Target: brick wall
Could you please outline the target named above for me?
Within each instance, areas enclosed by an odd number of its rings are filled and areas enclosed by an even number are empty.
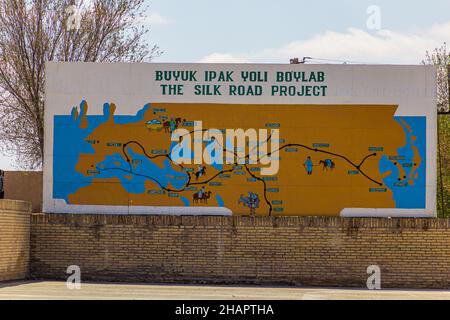
[[[30,234],[30,220],[31,204],[27,202],[7,200],[0,200],[0,281],[23,279],[27,277],[29,273]]]
[[[450,220],[436,219],[381,219],[365,218],[361,219],[288,217],[279,218],[267,217],[146,216],[84,215],[33,215],[32,220],[31,253],[31,273],[34,278],[64,279],[67,266],[74,264],[81,266],[83,280],[172,282],[176,281],[228,283],[258,283],[365,287],[367,276],[366,270],[369,265],[375,264],[380,266],[382,273],[382,287],[437,288],[450,288]]]

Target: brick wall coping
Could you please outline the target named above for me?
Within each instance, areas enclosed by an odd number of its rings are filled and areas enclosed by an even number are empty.
[[[32,214],[32,224],[38,224],[42,223],[72,225],[72,226],[91,225],[100,226],[105,225],[135,225],[152,227],[153,226],[168,226],[191,227],[199,226],[216,227],[267,227],[271,228],[282,227],[303,228],[307,227],[311,228],[318,227],[341,228],[355,229],[362,228],[390,228],[395,230],[412,229],[420,229],[424,230],[433,229],[446,229],[450,228],[450,219],[428,218],[354,218],[332,217],[278,217],[260,216],[256,217],[242,216],[185,216],[163,215],[115,215],[104,214],[99,215],[93,214]]]
[[[20,212],[26,214],[31,214],[32,205],[30,202],[26,201],[13,200],[5,199],[0,199],[0,211],[9,211]]]

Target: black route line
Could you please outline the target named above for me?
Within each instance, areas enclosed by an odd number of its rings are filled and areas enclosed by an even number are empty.
[[[130,160],[127,153],[125,152],[126,150],[125,148],[130,144],[135,144],[139,146],[142,150],[144,154],[147,158],[152,159],[159,157],[170,157],[168,153],[164,154],[160,154],[154,155],[152,156],[148,154],[143,146],[137,141],[128,141],[128,142],[122,145],[122,151],[124,154],[128,163],[130,163]]]
[[[275,151],[273,152],[277,152],[281,150],[291,146],[298,147],[302,147],[311,151],[323,153],[335,156],[343,159],[353,166],[356,169],[365,177],[371,181],[379,185],[380,186],[382,186],[382,183],[375,180],[369,177],[361,168],[361,166],[367,158],[378,155],[375,153],[371,153],[373,154],[368,155],[363,159],[359,165],[356,164],[346,157],[342,155],[324,150],[309,147],[305,145],[299,144],[286,144]],[[270,156],[270,153],[266,154]]]
[[[370,154],[363,158],[358,166],[361,167],[362,165],[368,158],[372,156],[376,156],[378,154],[374,153],[372,154]]]
[[[363,164],[369,157],[375,156],[378,154],[374,153],[370,154],[364,157],[358,166],[345,156],[324,150],[309,147],[305,145],[301,144],[286,144],[272,152],[277,152],[282,150],[288,147],[293,146],[302,147],[311,151],[324,153],[332,155],[343,159],[350,164],[356,169],[365,177],[371,181],[382,187],[382,183],[371,178],[367,174],[360,169]],[[219,146],[223,148],[223,151],[231,153],[235,155],[237,160],[248,159],[250,158],[250,154],[259,144],[253,147],[244,157],[240,157],[236,151],[232,151],[225,148],[216,141]],[[181,137],[197,132],[204,132],[210,130],[208,129],[204,128],[200,130],[192,130],[188,133],[184,135],[180,136]],[[272,135],[272,132],[268,137],[263,143],[268,143]],[[265,155],[263,157],[271,155],[271,151]],[[141,145],[141,148],[145,151]]]
[[[272,210],[272,205],[267,196],[267,188],[266,181],[262,178],[257,176],[250,171],[246,163],[244,166],[246,170],[249,174],[250,175],[257,180],[262,182],[264,187],[264,192],[263,192],[266,203],[269,207],[269,214],[267,215],[271,216]]]
[[[270,217],[273,209],[272,205],[267,196],[267,185],[265,180],[251,172],[248,167],[248,163],[245,163],[245,159],[249,159],[250,152],[254,150],[256,146],[246,155],[243,157],[238,157],[238,152],[229,150],[222,147],[223,151],[233,153],[237,160],[232,164],[227,165],[233,165],[232,169],[221,170],[215,175],[206,180],[201,181],[191,182],[192,177],[190,173],[186,171],[184,166],[175,162],[175,164],[182,168],[187,177],[187,181],[183,187],[179,189],[173,189],[165,187],[156,179],[150,176],[134,172],[132,168],[130,157],[127,155],[126,147],[131,144],[137,145],[148,159],[154,159],[160,157],[166,158],[172,163],[174,163],[169,153],[153,155],[148,154],[142,144],[137,141],[131,140],[122,145],[122,151],[129,166],[129,170],[118,167],[114,168],[97,168],[98,171],[119,170],[134,175],[143,177],[155,182],[160,188],[168,192],[181,192],[185,191],[187,187],[194,185],[200,185],[207,184],[219,176],[225,173],[232,173],[239,165],[243,165],[249,175],[258,181],[263,182],[264,192],[264,198],[269,208],[269,215]],[[374,153],[365,156],[358,165],[356,164],[345,156],[328,151],[310,147],[302,144],[290,144],[286,144],[278,148],[278,149],[263,156],[269,156],[273,153],[278,152],[288,147],[301,147],[311,151],[328,154],[343,159],[360,172],[364,177],[380,186],[383,184],[368,176],[361,168],[365,161],[369,158],[378,154]],[[189,132],[190,135],[196,131],[206,131],[210,129],[202,129]],[[266,143],[270,140],[271,136],[270,134],[265,143]],[[240,164],[239,161],[244,159],[244,163]],[[179,137],[184,137],[184,135]]]
[[[226,173],[233,172],[235,170],[235,166],[234,165],[232,169],[222,170],[215,175],[208,179],[204,181],[197,182],[193,182],[189,184],[192,185],[206,184],[210,182],[220,175]]]
[[[269,152],[265,155],[263,155],[260,159],[271,155],[271,153],[278,152],[288,147],[293,146],[302,147],[315,152],[319,152],[332,155],[343,159],[354,167],[365,177],[371,181],[381,186],[381,183],[369,177],[366,173],[360,169],[363,164],[369,157],[375,156],[378,154],[374,153],[370,154],[364,157],[358,165],[354,163],[349,159],[345,156],[324,150],[309,147],[305,145],[299,144],[287,144],[282,146],[273,152]],[[223,148],[223,151],[232,153],[239,159],[250,159],[250,153],[257,147],[254,147],[248,154],[243,157],[238,156],[237,152],[233,151]],[[270,140],[271,134],[265,142],[266,144]]]
[[[233,153],[236,158],[236,164],[240,160],[244,159],[244,163],[242,164],[245,168],[249,175],[255,179],[262,182],[263,184],[263,192],[265,201],[269,208],[269,212],[268,215],[271,216],[273,208],[271,203],[267,195],[267,186],[266,182],[263,178],[259,177],[252,173],[248,167],[248,165],[245,161],[249,156],[250,154],[258,145],[254,147],[249,152],[244,158],[238,156],[238,152],[229,150],[221,146],[223,149],[223,151]],[[271,136],[271,133],[267,139],[266,139],[265,143],[266,143],[270,140]],[[220,143],[217,142],[219,145],[220,147]]]
[[[349,163],[354,167],[365,177],[371,181],[381,186],[381,183],[371,178],[366,174],[362,171],[361,166],[369,157],[376,156],[376,153],[370,154],[363,158],[359,165],[357,165],[347,158],[348,157],[331,152],[315,148],[312,148],[305,145],[299,144],[286,144],[274,151],[273,152],[278,152],[290,146],[302,147],[315,152],[320,152],[332,155],[343,159]],[[246,163],[244,165],[249,175],[258,180],[262,182],[264,186],[264,197],[266,202],[269,207],[269,217],[272,212],[272,205],[268,198],[267,193],[267,188],[266,181],[262,178],[257,176],[250,171]],[[223,151],[231,153],[235,155],[238,160],[243,158],[238,156],[238,152],[229,150],[223,147]],[[243,159],[249,159],[250,153],[252,151],[256,148],[254,147]],[[272,152],[271,151],[262,157],[270,156]],[[271,136],[270,134],[268,138],[265,142],[266,144],[270,140]]]
[[[142,177],[147,178],[155,182],[160,188],[165,190],[168,191],[167,188],[166,189],[163,185],[162,186],[158,180],[153,178],[153,177],[142,174],[137,173],[123,168],[118,167],[106,168],[101,168],[97,167],[96,169],[99,171],[106,171],[117,170],[121,171],[138,176]]]
[[[131,162],[125,148],[130,144],[135,144],[139,146],[142,150],[144,154],[147,158],[152,159],[159,157],[164,157],[168,159],[172,164],[174,162],[168,153],[164,154],[160,154],[151,156],[147,153],[145,149],[139,142],[135,141],[129,141],[123,145],[122,150],[129,165],[130,169],[128,170],[118,167],[116,168],[123,171],[139,176],[146,177],[155,182],[163,189],[169,192],[182,192],[188,187],[192,185],[197,185],[206,184],[213,180],[218,176],[222,174],[234,171],[235,167],[231,168],[233,169],[222,170],[212,177],[206,180],[198,182],[191,182],[192,177],[190,173],[186,171],[183,172],[188,176],[188,180],[183,188],[177,189],[171,189],[163,186],[159,181],[152,177],[146,175],[140,174],[134,172],[131,166]],[[97,168],[97,170],[112,170],[115,168],[105,168],[103,169]],[[182,165],[175,162],[174,163],[179,166],[184,169],[186,168]],[[232,165],[237,165],[237,162]]]

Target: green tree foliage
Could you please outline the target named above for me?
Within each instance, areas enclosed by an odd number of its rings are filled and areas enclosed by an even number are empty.
[[[441,47],[437,48],[430,52],[427,52],[425,59],[421,63],[426,64],[435,65],[437,74],[436,78],[438,125],[438,156],[437,177],[437,204],[438,214],[441,218],[450,216],[450,122],[449,99],[449,91],[448,72],[450,64],[450,55],[446,47],[446,42]]]

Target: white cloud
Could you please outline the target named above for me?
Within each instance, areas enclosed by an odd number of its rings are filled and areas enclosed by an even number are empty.
[[[315,58],[323,58],[365,63],[380,63],[419,64],[424,57],[426,50],[431,50],[445,42],[450,42],[450,21],[443,24],[437,24],[427,29],[417,30],[413,32],[398,32],[387,30],[382,30],[375,32],[370,32],[355,28],[350,28],[344,32],[327,31],[302,41],[293,41],[279,48],[268,48],[258,52],[242,53],[212,53],[202,58],[199,62],[223,62],[227,63],[236,62],[279,62],[288,63],[290,58],[307,56]]]
[[[212,53],[214,54],[207,55],[198,62],[205,63],[246,63],[251,62],[244,56],[242,56],[231,54]]]
[[[151,14],[143,19],[144,21],[149,23],[152,25],[161,25],[159,26],[168,25],[174,23],[175,21],[169,18],[163,16],[158,13],[155,12]]]

